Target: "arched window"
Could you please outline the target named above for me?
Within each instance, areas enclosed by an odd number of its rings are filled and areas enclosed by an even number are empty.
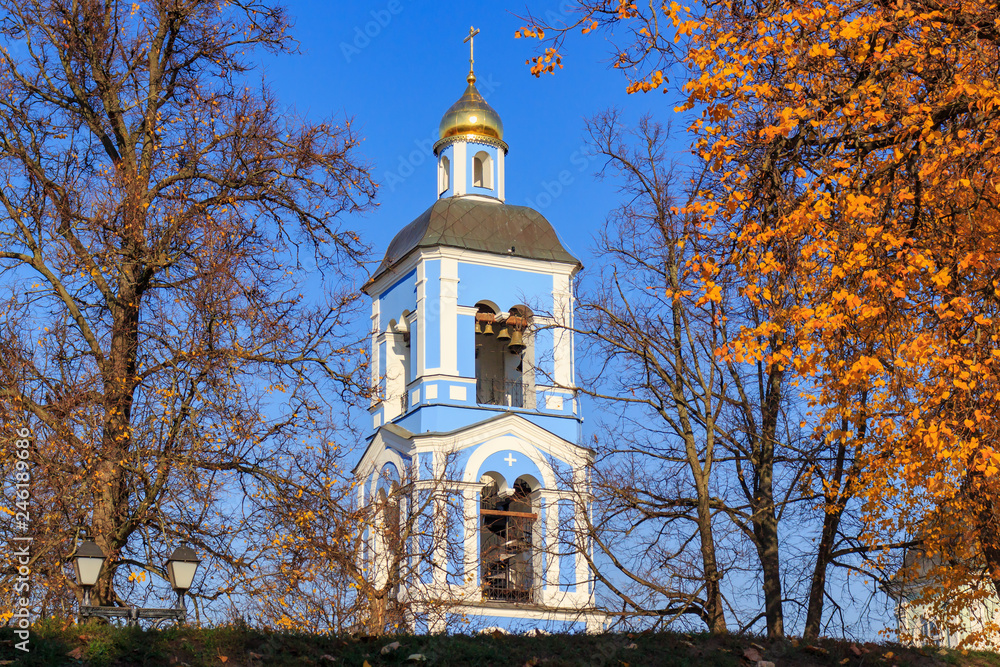
[[[441,156],[439,163],[439,195],[450,189],[450,159],[446,156]]]
[[[490,189],[492,188],[492,160],[488,152],[483,151],[476,153],[473,159],[473,186]]]
[[[477,305],[479,311],[476,316],[476,353],[475,365],[477,384],[477,403],[522,408],[534,408],[534,377],[531,371],[533,360],[532,339],[528,328],[531,321],[531,311],[523,306],[513,306],[508,313],[500,313],[492,302],[481,301]]]
[[[502,488],[495,474],[487,474],[482,477],[480,537],[481,571],[483,600],[517,603],[532,603],[534,595],[534,526],[538,515],[533,511],[532,490],[526,481],[518,479],[511,490]]]
[[[391,420],[406,412],[408,408],[408,386],[412,377],[410,345],[409,316],[409,311],[403,310],[398,322],[390,319],[386,341],[385,380],[386,420]]]

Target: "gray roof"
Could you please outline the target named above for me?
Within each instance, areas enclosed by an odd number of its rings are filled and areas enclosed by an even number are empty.
[[[539,213],[531,208],[460,197],[449,197],[437,200],[433,205],[399,232],[390,244],[383,260],[370,280],[374,280],[417,248],[423,247],[446,246],[510,256],[553,261],[580,266],[580,262],[563,247],[550,223]]]

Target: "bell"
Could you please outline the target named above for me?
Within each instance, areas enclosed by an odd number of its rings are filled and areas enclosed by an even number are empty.
[[[492,326],[492,321],[486,321],[484,324],[482,333],[485,335],[493,335],[494,332]]]
[[[514,329],[511,335],[511,339],[508,348],[512,354],[519,354],[526,349],[523,339],[522,332],[518,329]]]
[[[501,326],[500,330],[497,334],[497,340],[506,341],[511,340],[511,335],[509,332],[506,322],[504,322]]]
[[[482,323],[477,319],[475,322],[475,334],[479,335],[483,333],[482,327]]]

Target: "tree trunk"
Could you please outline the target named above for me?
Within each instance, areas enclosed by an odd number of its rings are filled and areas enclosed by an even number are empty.
[[[755,487],[752,501],[753,507],[752,522],[758,556],[762,570],[762,585],[764,596],[768,638],[784,637],[782,588],[776,511],[773,490],[773,478],[774,456],[783,382],[783,372],[775,366],[768,371],[766,390],[762,412],[761,434],[755,454]],[[772,349],[780,349],[782,340],[772,340]]]
[[[816,639],[820,634],[826,589],[826,580],[827,568],[830,562],[835,537],[842,513],[841,511],[827,511],[824,516],[824,520],[820,544],[817,550],[817,557],[811,580],[805,627],[803,633],[804,639]]]
[[[721,577],[718,567],[714,542],[709,492],[707,484],[707,475],[703,475],[696,478],[698,505],[698,525],[705,584],[706,612],[710,631],[714,633],[727,633],[727,628],[720,585]]]

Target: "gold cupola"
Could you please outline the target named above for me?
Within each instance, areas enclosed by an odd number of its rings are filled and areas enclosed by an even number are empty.
[[[439,128],[441,141],[458,135],[474,135],[503,141],[503,124],[498,113],[486,102],[475,86],[476,76],[470,72],[467,79],[468,86],[464,93],[446,112],[442,118]]]
[[[472,27],[466,40],[470,45],[468,84],[464,93],[445,113],[439,124],[439,138],[432,148],[438,162],[437,195],[439,199],[460,196],[478,196],[486,200],[503,202],[505,194],[505,158],[509,148],[503,139],[503,124],[498,113],[488,104],[477,88],[473,65],[473,38],[479,31]]]

